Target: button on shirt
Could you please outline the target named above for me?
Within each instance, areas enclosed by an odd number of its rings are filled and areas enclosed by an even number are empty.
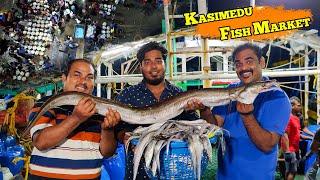
[[[147,87],[145,83],[143,81],[138,84],[124,89],[117,97],[116,100],[123,103],[133,107],[147,107],[152,105],[158,103],[158,101],[153,94]],[[160,102],[173,96],[177,95],[183,91],[179,88],[166,81],[166,83],[165,88],[160,97],[159,103]],[[199,119],[199,118],[196,113],[192,112],[188,113],[184,112],[172,119],[179,120],[194,120]],[[129,124],[124,122],[121,122],[116,129],[116,131],[126,129],[126,131],[132,131],[140,125]]]

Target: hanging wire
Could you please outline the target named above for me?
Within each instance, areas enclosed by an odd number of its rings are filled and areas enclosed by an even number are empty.
[[[306,81],[289,81],[287,82],[279,82],[277,83],[281,85],[286,84],[290,84],[303,83],[309,83]]]
[[[309,93],[316,94],[317,92],[305,90],[294,88],[290,87],[285,85],[279,84],[280,86],[288,89],[295,90],[301,92],[305,92]]]
[[[117,72],[116,72],[112,67],[112,72],[116,75],[121,75]]]
[[[301,57],[298,58],[294,60],[289,62],[289,63],[284,64],[270,68],[266,68],[269,70],[271,70],[275,69],[289,65],[290,65],[295,62],[299,61],[303,58],[308,55],[313,51],[315,50],[313,49],[312,48],[309,52]]]

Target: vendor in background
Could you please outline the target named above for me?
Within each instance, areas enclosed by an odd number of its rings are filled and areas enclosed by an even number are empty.
[[[302,113],[302,111],[301,102],[299,98],[295,96],[294,96],[290,98],[290,100],[292,107],[292,114],[297,117],[299,118],[300,125],[301,131],[301,139],[303,139],[312,140],[314,133],[309,130],[307,126],[308,124],[306,120],[304,120]],[[303,134],[304,133],[306,134]]]
[[[280,138],[284,133],[290,116],[291,109],[288,97],[283,90],[277,87],[274,87],[268,91],[262,92],[258,95],[252,104],[244,104],[240,102],[232,102],[228,105],[218,106],[212,109],[218,124],[228,132],[225,138],[226,146],[224,154],[222,154],[222,149],[219,150],[218,161],[218,171],[217,180],[242,180],[246,179],[255,180],[269,180],[274,178],[277,162],[278,143]],[[240,81],[239,83],[232,84],[228,87],[237,87],[250,84],[255,82],[268,80],[268,78],[262,76],[262,69],[265,68],[265,60],[262,54],[261,48],[256,45],[250,43],[246,43],[236,47],[232,54],[232,58],[235,65],[235,70]]]
[[[284,153],[285,165],[286,170],[285,175],[285,179],[288,180],[292,180],[294,179],[297,172],[298,161],[299,157],[299,153],[300,131],[300,122],[299,115],[301,115],[301,106],[300,99],[294,96],[290,98],[290,102],[292,107],[289,122],[286,128],[285,134],[281,137],[281,147]]]
[[[127,88],[121,91],[121,93],[117,96],[116,100],[128,105],[135,107],[147,107],[157,103],[174,96],[182,92],[182,90],[175,86],[165,79],[165,62],[167,51],[162,45],[156,42],[149,42],[140,48],[137,53],[137,58],[140,63],[140,70],[143,76],[143,80],[138,84]],[[210,118],[213,118],[209,107],[205,107],[197,100],[192,100],[187,103],[185,110],[189,112],[184,112],[178,116],[172,119],[181,120],[195,120],[200,118],[194,113],[195,108],[200,110],[200,114],[203,119],[210,120]],[[137,127],[142,125],[129,124],[122,122],[117,127],[116,125],[116,130],[119,132],[117,137],[122,142],[128,139],[126,132],[130,132],[137,128]],[[128,159],[126,167],[126,179],[132,179],[132,157],[133,155],[131,151],[129,151]],[[137,175],[137,179],[149,179],[145,172],[144,168],[140,163],[139,170]],[[143,160],[139,161],[143,163]]]

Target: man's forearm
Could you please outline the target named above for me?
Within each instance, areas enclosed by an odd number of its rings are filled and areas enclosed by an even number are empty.
[[[113,130],[102,130],[101,132],[100,149],[101,154],[105,157],[109,157],[113,155],[116,149],[117,145],[117,143],[115,137],[114,132]]]
[[[46,128],[35,134],[33,138],[33,145],[39,150],[46,150],[53,147],[58,145],[60,143],[80,124],[78,120],[72,116],[69,116],[59,124],[49,127]]]
[[[272,149],[278,142],[280,137],[276,134],[268,131],[262,128],[258,123],[253,114],[249,114],[251,115],[241,115],[241,117],[243,120],[244,125],[247,131],[250,138],[257,147],[261,150],[265,152],[272,150]]]
[[[213,116],[210,108],[206,107],[205,109],[201,110],[200,111],[200,117],[208,122],[208,123],[218,125],[218,123],[214,116]]]
[[[304,135],[305,134],[300,134],[300,138],[303,139],[308,140],[312,140],[313,139],[312,136]]]
[[[314,136],[314,133],[310,131],[307,127],[304,127],[303,130],[303,132],[309,135]]]
[[[125,136],[126,130],[123,130],[119,131],[116,135],[116,140],[122,143],[124,143]]]
[[[281,147],[283,151],[284,152],[288,152],[289,150],[289,139],[287,133],[283,133],[285,134],[281,137]]]

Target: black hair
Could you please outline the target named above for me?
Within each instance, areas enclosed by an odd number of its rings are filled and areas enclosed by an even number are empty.
[[[294,101],[298,101],[296,102],[301,103],[301,101],[298,97],[294,96],[293,95],[290,99],[290,103],[293,104],[294,104]]]
[[[86,59],[74,59],[70,61],[68,61],[67,66],[64,72],[64,75],[67,76],[68,76],[68,75],[73,64],[77,62],[84,62],[89,64],[93,67],[94,71],[94,75],[96,78],[96,71],[95,66],[90,60]]]
[[[236,55],[240,52],[246,49],[250,49],[254,51],[254,53],[257,55],[259,62],[262,56],[262,49],[258,46],[251,43],[246,43],[241,45],[240,45],[235,48],[232,54],[232,60],[235,61]]]
[[[153,41],[152,41],[148,43],[143,45],[138,51],[137,54],[137,58],[140,63],[144,60],[144,57],[146,53],[153,50],[157,50],[161,52],[163,60],[165,60],[168,52],[160,43]]]

